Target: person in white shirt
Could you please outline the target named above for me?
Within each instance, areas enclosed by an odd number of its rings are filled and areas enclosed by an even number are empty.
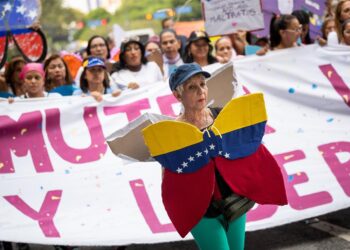
[[[121,45],[120,52],[120,61],[115,66],[116,71],[111,75],[114,82],[120,85],[123,85],[130,89],[134,89],[158,82],[163,80],[163,76],[159,67],[155,62],[148,62],[145,56],[145,49],[142,43],[138,39],[134,38],[126,39]]]
[[[161,48],[163,55],[163,71],[166,79],[170,76],[170,75],[176,68],[184,63],[179,52],[181,46],[176,33],[174,30],[170,29],[164,29],[160,34],[160,42]]]

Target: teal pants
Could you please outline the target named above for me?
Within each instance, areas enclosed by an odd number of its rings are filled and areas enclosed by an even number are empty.
[[[224,219],[222,215],[214,218],[209,218],[203,217],[199,222],[192,230],[191,232],[200,250],[244,250],[245,235],[246,213],[240,217],[230,222],[228,230],[227,232],[220,221]]]

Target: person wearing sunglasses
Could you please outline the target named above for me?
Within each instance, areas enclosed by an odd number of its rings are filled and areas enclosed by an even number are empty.
[[[296,17],[292,15],[279,15],[281,16],[276,16],[272,18],[270,28],[270,42],[271,50],[275,50],[295,47],[298,46],[297,43],[298,38],[300,38],[302,31],[302,26]]]

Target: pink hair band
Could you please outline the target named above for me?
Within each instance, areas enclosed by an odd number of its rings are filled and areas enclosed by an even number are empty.
[[[25,76],[28,72],[35,71],[39,73],[43,78],[45,77],[45,73],[43,67],[44,66],[40,63],[29,63],[25,65],[24,65],[19,75],[19,77],[22,81],[25,77]]]

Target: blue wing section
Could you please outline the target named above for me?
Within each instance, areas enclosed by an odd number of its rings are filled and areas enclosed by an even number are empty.
[[[5,1],[0,1],[0,34],[3,34],[3,31],[10,30],[13,34],[17,30],[21,30],[27,27],[32,25],[33,23],[37,21],[41,14],[41,5],[40,0],[9,0]]]
[[[216,136],[213,131],[215,128],[204,131],[203,136],[203,141],[199,143],[177,150],[165,154],[159,155],[154,157],[162,166],[173,172],[181,174],[190,173],[194,172],[208,164],[211,159],[220,156],[232,160],[248,156],[256,152],[261,143],[265,128],[266,121],[259,123]]]

